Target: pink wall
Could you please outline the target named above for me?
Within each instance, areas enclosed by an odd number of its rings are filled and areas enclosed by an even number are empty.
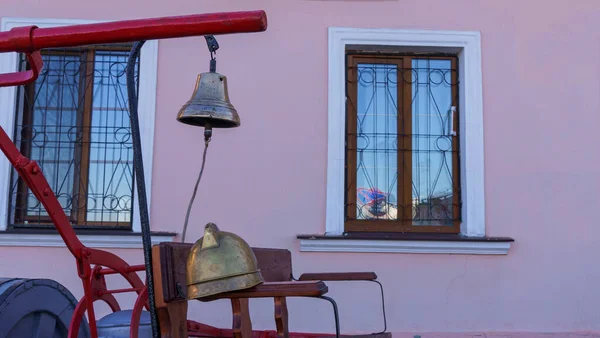
[[[352,0],[175,1],[106,0],[85,4],[75,0],[36,1],[32,0],[2,1],[2,16],[45,17],[89,19],[119,19],[236,10],[265,9],[269,15],[269,30],[260,34],[219,37],[218,70],[228,77],[231,98],[242,118],[242,128],[216,131],[209,151],[207,167],[191,219],[190,240],[201,236],[203,224],[210,220],[244,237],[252,245],[292,249],[296,274],[313,271],[375,270],[385,286],[390,332],[558,332],[600,330],[599,284],[600,230],[597,226],[600,182],[597,146],[600,142],[600,2],[589,0],[570,1],[516,0],[492,1],[460,0]],[[507,256],[299,253],[295,234],[324,232],[327,128],[327,26],[476,30],[482,33],[484,94],[486,219],[488,236],[512,236],[516,241]],[[160,41],[152,220],[154,230],[180,231],[193,182],[200,167],[202,130],[176,123],[176,110],[189,98],[198,72],[208,70],[208,56],[203,38]],[[0,248],[0,276],[45,277],[57,279],[80,297],[81,293],[72,258],[64,248]],[[344,331],[371,331],[380,329],[377,289],[370,285],[331,284],[329,293],[339,301]],[[291,300],[292,330],[333,332],[333,319],[327,304],[314,300]],[[221,302],[214,304],[190,304],[194,318],[224,327],[230,324],[229,304]],[[271,302],[253,302],[255,328],[273,328]],[[142,261],[141,250],[116,250],[133,263]],[[479,336],[475,334],[457,334],[456,337]]]

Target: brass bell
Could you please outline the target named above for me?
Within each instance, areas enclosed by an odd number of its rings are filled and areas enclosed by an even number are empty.
[[[241,237],[229,232],[220,231],[215,223],[208,223],[205,227],[204,236],[193,245],[187,260],[186,273],[187,295],[188,299],[199,299],[216,294],[249,288],[265,282],[258,268],[257,260],[252,249]]]
[[[178,121],[189,125],[200,126],[208,126],[218,128],[225,128],[238,127],[240,124],[240,118],[235,108],[230,102],[227,87],[227,78],[223,75],[212,71],[199,74],[194,92],[191,98],[180,110],[177,116]]]

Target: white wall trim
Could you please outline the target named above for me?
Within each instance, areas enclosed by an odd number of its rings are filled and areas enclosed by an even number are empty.
[[[431,254],[464,254],[487,255],[506,255],[511,246],[511,242],[483,242],[461,241],[420,241],[400,240],[396,241],[392,240],[364,240],[318,239],[314,240],[302,239],[300,242],[300,251],[307,252],[349,252],[372,253],[408,253]]]
[[[21,234],[0,232],[0,247],[9,246],[16,247],[66,247],[65,243],[59,235],[55,234]],[[142,241],[141,234],[133,235],[125,235],[121,236],[117,235],[84,235],[78,234],[78,239],[86,246],[94,248],[120,248],[135,249],[142,248]],[[175,236],[167,235],[152,235],[151,240],[152,246],[163,242],[172,242]]]
[[[454,48],[459,50],[460,103],[459,103],[461,167],[462,216],[461,233],[466,236],[485,236],[484,164],[483,133],[482,70],[481,61],[481,38],[479,32],[463,31],[439,31],[400,29],[374,29],[330,27],[328,33],[328,150],[326,220],[326,235],[341,235],[344,231],[344,176],[345,108],[345,46],[350,44],[407,46],[437,48]],[[319,239],[320,246],[326,245]]]
[[[146,189],[149,209],[151,204],[151,189],[156,102],[158,51],[158,40],[150,40],[145,43],[140,53],[139,106],[140,137],[142,144],[142,153],[145,171]],[[106,22],[110,20],[102,21],[63,19],[17,18],[4,17],[0,18],[0,31],[6,31],[15,27],[35,25],[41,28],[79,24]],[[11,137],[14,129],[14,116],[16,100],[16,87],[2,87],[0,91],[0,124]],[[4,156],[0,156],[0,206],[0,231],[6,230],[9,210],[8,200],[10,183],[11,166]],[[0,73],[16,72],[18,65],[17,53],[0,53]],[[140,217],[136,202],[133,206],[134,210],[132,224],[133,232],[141,232]],[[137,190],[134,190],[134,201],[138,201]]]

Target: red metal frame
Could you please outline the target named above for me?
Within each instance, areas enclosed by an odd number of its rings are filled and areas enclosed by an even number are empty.
[[[31,67],[30,71],[5,74],[0,74],[0,87],[26,84],[36,80],[43,65],[39,50],[46,48],[69,47],[91,44],[105,44],[160,39],[177,38],[194,36],[228,34],[260,32],[267,29],[267,19],[265,11],[245,11],[243,12],[234,12],[203,14],[119,21],[103,23],[74,25],[50,28],[39,28],[35,26],[17,27],[5,32],[0,32],[0,53],[7,52],[21,52],[26,54]]]
[[[244,11],[242,12],[234,12],[203,14],[144,19],[130,20],[102,23],[74,25],[50,28],[37,28],[19,27],[7,32],[0,32],[0,52],[30,52],[47,48],[70,47],[91,44],[130,42],[143,40],[164,39],[208,35],[215,35],[258,32],[266,30],[267,24],[266,12],[262,11]]]
[[[194,15],[120,21],[105,23],[74,25],[54,28],[18,27],[6,32],[0,32],[0,52],[20,52],[26,54],[31,70],[0,75],[0,87],[24,85],[36,80],[43,66],[40,50],[46,48],[71,47],[92,44],[103,44],[195,36],[259,32],[267,30],[267,20],[265,11],[246,11]],[[68,338],[76,338],[85,313],[87,310],[91,337],[98,338],[93,302],[100,301],[107,303],[113,312],[121,310],[120,306],[113,293],[136,292],[137,298],[133,307],[130,337],[136,337],[142,309],[149,308],[147,287],[137,273],[145,270],[145,265],[130,265],[119,257],[106,251],[86,247],[78,238],[60,204],[37,163],[23,156],[2,127],[0,125],[0,148],[9,161],[32,192],[45,208],[69,251],[75,258],[78,274],[82,281],[84,294],[76,306],[69,328]],[[233,331],[229,329],[221,329],[188,320],[189,337],[210,336],[233,337]],[[131,288],[108,290],[104,275],[119,274],[129,282]],[[269,330],[261,331],[253,331],[253,338],[271,338],[278,337],[276,331]],[[290,337],[301,338],[332,335],[292,333]]]
[[[18,27],[6,32],[0,32],[0,52],[21,52],[26,54],[31,70],[0,75],[0,87],[23,85],[36,80],[43,66],[40,50],[45,48],[70,47],[90,44],[113,43],[194,36],[260,32],[266,30],[267,24],[266,13],[262,11],[247,11],[242,12],[218,13],[121,21],[105,23],[76,25],[54,28]],[[98,338],[93,302],[100,300],[106,302],[113,311],[119,311],[120,307],[113,293],[134,292],[138,295],[133,308],[130,337],[136,337],[142,308],[149,308],[147,287],[137,273],[145,269],[144,265],[129,265],[119,257],[106,251],[86,247],[78,238],[60,204],[37,163],[23,156],[2,127],[0,125],[0,148],[9,161],[32,192],[45,208],[68,249],[75,258],[78,274],[82,281],[84,294],[76,307],[69,329],[69,338],[76,338],[85,313],[87,310],[91,337]],[[108,274],[119,274],[129,282],[132,288],[108,290],[104,276]],[[209,332],[219,332],[219,329],[202,324],[190,322],[196,334],[205,335]]]

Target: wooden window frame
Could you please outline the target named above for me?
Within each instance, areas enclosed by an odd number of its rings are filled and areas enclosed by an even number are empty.
[[[116,44],[112,45],[93,45],[74,48],[59,49],[62,55],[78,55],[83,65],[79,83],[80,90],[79,97],[82,103],[78,109],[84,111],[77,115],[77,125],[82,126],[80,131],[82,136],[81,142],[75,144],[74,154],[75,160],[80,163],[80,169],[74,172],[73,179],[74,183],[72,194],[80,197],[76,204],[72,204],[68,217],[74,228],[95,229],[132,229],[135,207],[131,209],[129,222],[100,221],[87,221],[87,208],[78,206],[87,204],[86,198],[89,185],[89,179],[91,125],[93,102],[95,60],[96,52],[118,52],[129,51],[131,46],[124,44]],[[11,205],[13,215],[13,228],[54,228],[50,216],[27,216],[27,208],[15,208]],[[15,205],[27,205],[27,195],[29,189],[19,176],[17,180],[17,193],[15,199]],[[18,102],[14,114],[21,114],[24,125],[33,118],[33,113],[24,101]],[[29,158],[31,151],[31,143],[20,142],[20,151]],[[23,86],[23,91],[27,92],[30,98],[34,94],[35,82]],[[40,54],[50,54],[53,50],[43,50]],[[17,132],[17,124],[15,124],[15,132]]]
[[[431,233],[460,234],[461,216],[459,139],[458,64],[458,56],[436,53],[386,53],[375,51],[347,50],[345,71],[346,81],[346,124],[345,169],[345,186],[344,231],[348,233],[374,232],[385,233]],[[357,130],[357,111],[352,108],[352,103],[357,101],[357,67],[359,63],[375,63],[385,59],[381,64],[392,65],[396,63],[399,75],[401,70],[412,69],[412,59],[437,59],[450,60],[452,71],[451,87],[452,105],[458,109],[453,117],[454,133],[452,137],[452,151],[457,155],[452,157],[452,171],[453,181],[452,212],[453,218],[451,226],[417,225],[412,225],[412,207],[408,218],[406,211],[396,220],[368,220],[356,219],[356,204]],[[398,177],[397,192],[399,206],[412,206],[412,152],[412,85],[411,72],[402,72],[404,81],[398,81],[397,89],[398,107],[398,168],[402,166],[409,169],[400,170]],[[398,214],[407,209],[398,207]],[[403,189],[404,186],[410,186],[410,189]],[[410,149],[404,152],[400,149]]]

